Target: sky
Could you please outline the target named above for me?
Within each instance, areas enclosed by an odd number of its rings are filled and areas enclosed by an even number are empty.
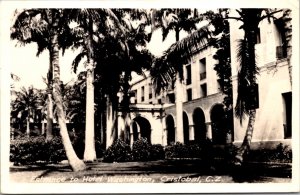
[[[42,77],[46,77],[49,66],[49,54],[48,49],[38,56],[36,56],[37,51],[37,47],[36,43],[28,44],[24,46],[19,43],[15,40],[5,39],[5,43],[7,51],[10,56],[8,60],[9,67],[11,72],[16,75],[21,79],[14,83],[15,89],[18,89],[23,86],[27,87],[31,85],[37,88],[42,89],[47,88],[43,81]],[[175,42],[175,35],[172,31],[163,43],[161,29],[159,29],[154,32],[151,41],[147,47],[151,53],[157,56],[161,55],[171,44]],[[76,74],[71,71],[71,65],[73,60],[79,52],[79,50],[75,51],[67,50],[63,57],[60,51],[60,56],[61,78],[64,83],[71,81],[72,79],[76,79]],[[5,10],[6,12],[5,18],[9,18],[11,21],[6,23],[6,28],[10,28],[15,9],[14,7],[9,7]],[[77,72],[85,69],[82,64]]]

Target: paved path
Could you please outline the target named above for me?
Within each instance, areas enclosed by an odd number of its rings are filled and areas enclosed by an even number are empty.
[[[188,160],[184,161],[180,160],[160,160],[162,161],[142,162],[112,163],[95,162],[87,165],[91,168],[88,170],[74,173],[67,164],[51,165],[42,167],[40,166],[11,166],[11,180],[17,182],[52,182],[56,183],[61,182],[96,183],[172,183],[176,182],[187,183],[255,183],[282,183],[291,182],[290,175],[290,166],[288,165],[279,167],[279,166],[272,167],[271,165],[253,164],[249,165],[244,169],[238,170],[236,174],[229,174],[229,168],[223,165],[205,166],[200,161],[194,160]]]

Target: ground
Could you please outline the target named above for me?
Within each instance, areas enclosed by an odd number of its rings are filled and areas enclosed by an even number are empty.
[[[276,164],[258,163],[250,162],[241,167],[233,169],[228,165],[216,162],[212,165],[206,165],[201,161],[193,159],[186,160],[179,159],[175,160],[166,160],[143,162],[110,163],[96,162],[87,164],[89,168],[89,170],[73,173],[66,162],[54,165],[49,165],[39,166],[35,165],[29,166],[15,166],[11,165],[10,170],[11,181],[18,182],[53,182],[55,183],[62,182],[73,183],[71,182],[82,183],[166,183],[175,183],[179,182],[186,183],[286,183],[291,182],[291,164],[287,163]]]

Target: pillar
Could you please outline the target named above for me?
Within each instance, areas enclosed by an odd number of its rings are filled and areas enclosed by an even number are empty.
[[[162,145],[165,146],[167,145],[167,129],[163,129],[162,134]]]
[[[212,140],[212,131],[211,122],[207,122],[205,123],[206,125],[206,137],[210,140]]]
[[[194,133],[195,129],[194,131],[194,125],[189,125],[189,141],[194,141],[195,139],[195,131]]]
[[[107,100],[106,117],[106,148],[107,148],[112,145],[113,141],[112,129],[113,127],[113,113],[112,104],[108,101],[110,100]]]
[[[133,129],[132,124],[134,123],[131,123],[130,126],[130,147],[132,148],[134,140]]]

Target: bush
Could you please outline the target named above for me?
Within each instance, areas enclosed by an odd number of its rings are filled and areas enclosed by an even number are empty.
[[[140,138],[133,143],[132,152],[133,160],[136,161],[145,161],[150,160],[151,156],[151,145],[148,143],[147,138]]]
[[[164,147],[160,144],[153,144],[155,145],[151,145],[150,158],[152,160],[160,160],[165,159],[165,154]]]
[[[250,161],[269,162],[288,162],[288,163],[292,162],[292,150],[289,146],[285,145],[285,146],[281,143],[277,145],[278,146],[274,149],[266,149],[264,148],[256,150],[250,150],[248,155],[246,157],[247,160]]]
[[[44,136],[38,136],[36,137],[20,137],[16,140],[12,140],[10,146],[10,161],[17,165],[40,164],[58,163],[62,160],[66,159],[65,152],[60,137],[55,137],[51,141],[46,143]]]
[[[212,158],[213,156],[213,149],[212,144],[210,140],[205,140],[203,141],[198,143],[194,143],[188,144],[185,145],[179,142],[173,143],[165,148],[165,154],[166,158],[201,158],[205,160],[208,160]]]
[[[77,155],[80,159],[83,159],[85,147],[85,133],[83,132],[79,133],[76,134],[71,137],[73,147]],[[95,142],[95,146],[96,154],[97,158],[99,158],[103,157],[104,150],[101,148],[103,148],[102,144],[100,140],[96,138]]]
[[[179,142],[177,142],[174,144],[169,145],[171,146],[167,146],[165,150],[166,158],[189,158],[196,157],[195,154],[197,154],[198,147],[189,145],[185,145]],[[192,157],[191,155],[192,153]],[[199,155],[200,157],[200,154]]]
[[[55,136],[51,141],[47,143],[48,147],[49,153],[45,155],[49,155],[49,160],[47,161],[54,163],[58,163],[63,160],[67,159],[64,147],[62,141],[61,137]]]
[[[123,162],[132,161],[132,155],[131,151],[130,146],[123,141],[119,139],[118,139],[105,151],[103,159],[104,162]]]

